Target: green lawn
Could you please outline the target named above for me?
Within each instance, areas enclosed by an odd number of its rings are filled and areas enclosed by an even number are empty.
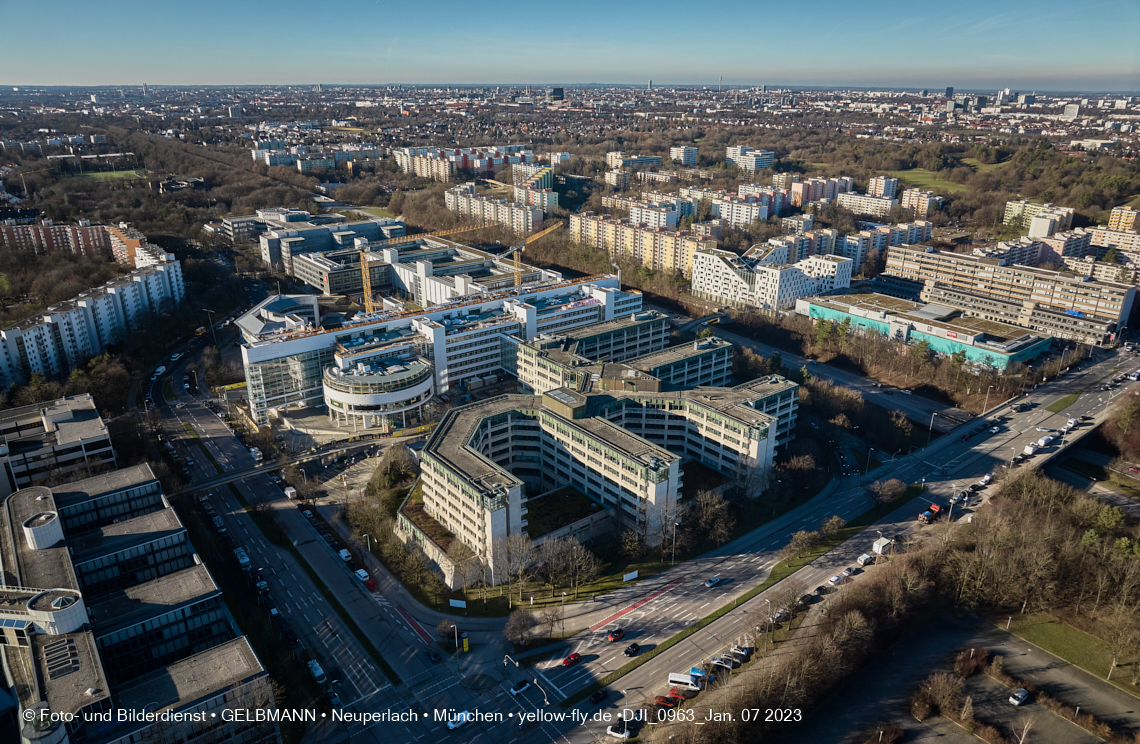
[[[74,174],[73,177],[80,178],[98,180],[127,179],[140,178],[139,174],[133,170],[115,170],[117,171],[95,172],[91,172],[78,174]]]
[[[1135,195],[1130,201],[1126,202],[1124,206],[1130,206],[1134,208],[1140,208],[1140,195]]]
[[[1022,615],[1014,615],[1009,630],[1022,638],[1103,679],[1110,671],[1112,657],[1109,645],[1102,640],[1063,623],[1044,613]],[[1140,662],[1136,654],[1126,656],[1118,665],[1111,682],[1131,694],[1140,696],[1140,687],[1130,684],[1132,666]],[[1006,617],[992,617],[993,621],[1001,627],[1005,627]]]
[[[397,216],[388,210],[383,208],[367,207],[360,208],[358,210],[372,215],[378,217],[393,219]]]
[[[1079,394],[1074,393],[1063,397],[1046,407],[1047,410],[1054,413],[1058,413],[1071,405],[1077,401]]]
[[[979,172],[988,172],[1005,166],[1008,161],[990,164],[982,163],[975,158],[963,158],[961,162],[972,167]]]
[[[163,389],[163,393],[164,399],[168,402],[176,402],[177,398],[173,390],[172,382],[172,378],[168,377],[164,382]]]
[[[967,187],[938,177],[935,173],[927,169],[916,168],[908,170],[888,172],[891,176],[899,179],[913,186],[929,189],[939,189],[951,192],[965,191]]]

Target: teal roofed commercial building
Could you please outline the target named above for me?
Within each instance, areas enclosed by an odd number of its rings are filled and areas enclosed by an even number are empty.
[[[852,293],[806,298],[797,301],[796,312],[814,319],[841,323],[847,320],[855,332],[872,332],[912,344],[926,342],[935,353],[948,356],[960,352],[964,353],[967,361],[975,365],[1004,371],[1019,363],[1026,364],[1049,349],[1053,338],[1036,335],[1016,326],[967,315],[960,309],[944,305],[915,302],[875,293]]]

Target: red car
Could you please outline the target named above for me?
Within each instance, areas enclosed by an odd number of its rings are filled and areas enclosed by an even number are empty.
[[[365,587],[370,591],[377,591],[377,586],[373,580],[369,580],[364,583]]]
[[[562,666],[571,666],[577,663],[581,660],[581,655],[577,653],[572,653],[567,657],[562,660]]]
[[[662,706],[671,708],[675,706],[677,702],[674,698],[663,696],[656,696],[654,699],[654,704]]]
[[[607,637],[609,642],[613,642],[617,641],[621,639],[625,636],[625,630],[620,628],[614,630],[609,633]]]

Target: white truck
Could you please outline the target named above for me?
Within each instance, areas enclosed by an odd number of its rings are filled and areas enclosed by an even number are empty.
[[[256,462],[261,462],[263,459],[263,455],[259,448],[253,447],[248,450],[255,461]]]
[[[237,548],[233,550],[234,554],[242,570],[249,572],[251,565],[250,560],[244,548]]]
[[[1030,456],[1035,455],[1039,448],[1037,443],[1033,443],[1031,442],[1025,446],[1024,450],[1024,454]]]
[[[295,499],[299,496],[296,488],[291,486],[287,486],[284,490],[284,493],[287,498],[291,500]]]
[[[1045,435],[1038,440],[1037,443],[1038,446],[1043,448],[1049,446],[1053,440],[1052,436],[1048,435]]]

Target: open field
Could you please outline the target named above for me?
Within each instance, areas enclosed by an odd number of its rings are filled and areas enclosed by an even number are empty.
[[[891,176],[903,181],[910,185],[927,189],[941,189],[952,193],[966,190],[966,186],[939,178],[935,173],[927,169],[916,168],[909,170],[888,172]]]
[[[963,158],[961,162],[972,167],[978,172],[988,172],[1006,166],[1008,161],[989,164],[983,163],[975,158]]]
[[[374,207],[363,207],[358,210],[377,217],[393,219],[397,216],[387,209]]]
[[[347,132],[362,133],[368,133],[367,129],[355,127],[341,127],[329,127],[330,130],[337,131]]]
[[[1107,643],[1098,638],[1059,621],[1046,613],[1032,613],[1023,615],[1012,615],[1010,631],[1030,642],[1102,679],[1106,677],[1112,664],[1112,651]],[[1134,695],[1140,693],[1140,687],[1131,684],[1131,666],[1140,662],[1133,654],[1124,654],[1110,683]],[[1006,617],[993,616],[991,621],[1004,628]]]
[[[1138,194],[1125,203],[1125,206],[1129,206],[1135,208],[1140,208],[1140,194]]]
[[[135,170],[117,170],[116,171],[94,172],[90,172],[78,174],[74,174],[70,177],[97,180],[128,179],[133,179],[141,177]]]

